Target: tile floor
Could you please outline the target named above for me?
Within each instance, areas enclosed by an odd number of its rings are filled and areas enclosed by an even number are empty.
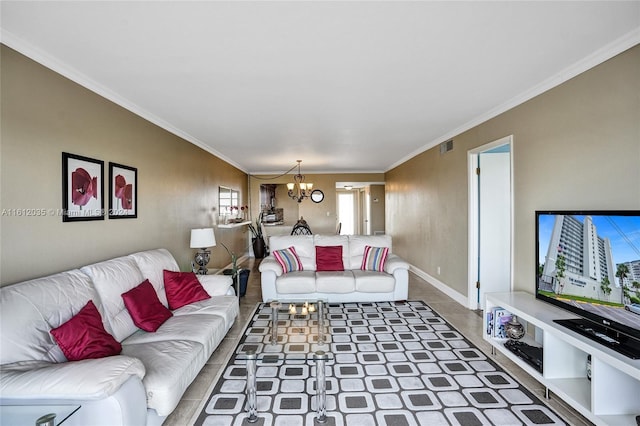
[[[189,426],[213,382],[219,372],[225,365],[230,352],[236,347],[239,338],[244,327],[257,303],[261,302],[260,279],[260,274],[257,268],[259,261],[251,258],[242,267],[251,269],[247,293],[240,301],[240,314],[234,325],[218,348],[211,357],[196,379],[185,393],[180,403],[163,425],[167,426]],[[495,356],[491,355],[491,346],[482,339],[482,317],[477,313],[467,309],[425,281],[410,273],[409,277],[409,299],[423,300],[462,333],[472,342],[540,398],[544,399],[545,388],[505,357],[499,354]],[[592,424],[552,394],[547,403],[572,425],[580,426]]]

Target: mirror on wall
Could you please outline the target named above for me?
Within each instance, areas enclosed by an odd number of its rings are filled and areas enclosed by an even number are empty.
[[[228,187],[220,186],[219,189],[219,211],[220,221],[223,223],[227,223],[231,220],[235,220],[242,217],[240,216],[244,213],[239,204],[239,191]]]
[[[268,224],[282,224],[284,220],[284,207],[287,203],[287,200],[281,195],[286,185],[278,184],[260,184],[260,201],[263,223]]]

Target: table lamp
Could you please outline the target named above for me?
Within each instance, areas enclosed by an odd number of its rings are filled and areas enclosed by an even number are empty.
[[[201,228],[197,229],[192,229],[191,231],[190,248],[200,249],[196,254],[194,260],[195,264],[198,265],[198,269],[194,271],[196,274],[207,275],[207,270],[206,266],[210,260],[210,251],[206,249],[208,248],[216,246],[215,234],[213,228]]]

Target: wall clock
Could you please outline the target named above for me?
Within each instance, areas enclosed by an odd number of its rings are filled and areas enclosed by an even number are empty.
[[[324,198],[324,194],[321,190],[317,189],[316,189],[311,192],[310,197],[313,202],[318,203],[322,202]]]

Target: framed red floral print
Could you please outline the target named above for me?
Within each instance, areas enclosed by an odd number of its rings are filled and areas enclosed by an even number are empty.
[[[137,169],[132,167],[127,166],[110,162],[109,165],[109,219],[128,218],[137,218]]]
[[[63,211],[62,218],[63,222],[95,220],[104,220],[104,198],[103,191],[104,169],[104,162],[99,160],[63,152],[62,157],[62,173],[63,195],[62,203]]]

